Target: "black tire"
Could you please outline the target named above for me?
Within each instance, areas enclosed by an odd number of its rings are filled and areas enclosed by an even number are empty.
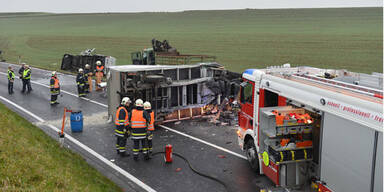
[[[259,161],[257,152],[256,148],[254,144],[254,140],[253,139],[249,139],[246,144],[246,146],[245,150],[248,161],[251,167],[255,172],[259,173]]]

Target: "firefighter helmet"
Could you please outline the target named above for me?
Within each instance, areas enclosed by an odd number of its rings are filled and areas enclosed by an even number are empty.
[[[137,99],[135,103],[136,107],[143,107],[143,100],[141,99]]]
[[[56,76],[56,71],[53,71],[52,74],[52,76]]]
[[[81,68],[79,68],[78,72],[81,73],[83,72],[83,69]]]
[[[131,103],[130,98],[128,97],[124,97],[121,102],[121,105],[126,105],[127,103]]]
[[[144,101],[143,107],[144,105],[144,109],[151,109],[151,103],[147,101],[145,103]]]
[[[98,65],[101,65],[101,61],[97,60],[99,61],[96,61],[97,66]]]
[[[86,69],[90,69],[90,65],[88,64],[86,64],[85,67]]]

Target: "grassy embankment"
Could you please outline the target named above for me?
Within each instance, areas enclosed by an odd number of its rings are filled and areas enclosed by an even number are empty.
[[[64,148],[60,148],[59,144],[47,135],[41,130],[33,125],[29,122],[10,110],[0,103],[0,191],[93,191],[122,191],[117,186],[89,165],[78,155]]]
[[[16,62],[19,56],[30,64],[51,69],[56,69],[60,67],[62,55],[66,53],[76,54],[87,48],[96,48],[97,53],[115,56],[119,64],[130,64],[130,53],[150,46],[150,40],[154,37],[161,40],[166,39],[183,54],[203,54],[216,55],[220,63],[224,64],[227,68],[240,72],[247,68],[258,68],[273,65],[279,65],[289,62],[294,66],[301,65],[329,68],[345,68],[350,70],[368,73],[374,71],[379,72],[383,70],[382,44],[383,40],[382,8],[326,8],[322,9],[296,9],[250,10],[202,11],[193,11],[169,13],[71,14],[49,14],[45,13],[8,15],[8,17],[0,17],[0,50],[4,51],[6,60]]]

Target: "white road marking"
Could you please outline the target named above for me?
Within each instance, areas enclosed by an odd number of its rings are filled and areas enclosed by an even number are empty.
[[[88,152],[98,159],[100,160],[118,172],[123,175],[128,179],[132,181],[145,190],[151,192],[157,192],[149,186],[144,183],[123,169],[116,165],[111,162],[93,150],[79,141],[72,137],[68,134],[65,134],[65,138],[66,138],[84,150]],[[46,121],[29,111],[23,108],[17,104],[1,96],[0,95],[0,99],[12,105],[18,109],[22,111],[31,116],[40,122],[43,123]],[[55,131],[57,132],[61,131],[58,128],[50,124],[48,124],[49,127]]]
[[[90,102],[107,108],[108,106],[102,103],[86,98],[82,97],[78,97],[79,96],[75,94],[64,90],[59,90],[62,92],[72,96],[77,97],[81,99],[85,100]],[[45,87],[50,88],[50,86],[37,82],[31,80],[31,83],[39,85]],[[6,73],[2,72],[0,72],[0,74],[4,75],[8,75]]]
[[[231,154],[246,160],[248,159],[246,157],[242,155],[229,150],[200,139],[187,134],[170,128],[162,125],[159,126],[163,127],[163,128],[173,132],[184,136],[205,144],[220,150]],[[108,106],[104,104],[98,102],[87,98],[79,97],[77,95],[70,92],[65,91],[61,91],[65,93],[85,100],[99,105],[103,107],[108,108]],[[49,88],[49,86],[43,84],[38,82],[30,81],[33,83]],[[0,72],[0,74],[2,74],[6,75],[6,73]]]
[[[158,126],[170,131],[184,136],[192,139],[205,144],[220,150],[226,152],[243,159],[247,160],[247,157],[224,148],[208,142],[198,138],[192,136],[176,130],[170,128],[163,125],[158,125]]]

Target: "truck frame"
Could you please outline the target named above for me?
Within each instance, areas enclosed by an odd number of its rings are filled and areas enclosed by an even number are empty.
[[[320,191],[367,191],[376,192],[383,191],[383,100],[382,74],[374,73],[370,75],[351,72],[344,70],[333,70],[308,67],[292,67],[288,64],[262,69],[248,69],[242,75],[243,81],[240,88],[240,101],[241,109],[238,114],[239,120],[239,127],[237,132],[239,145],[245,153],[252,168],[260,174],[264,174],[273,181],[276,186],[289,187],[303,187],[310,183]],[[290,121],[286,119],[278,125],[276,116],[297,114],[309,114],[312,119],[305,124]],[[293,140],[296,146],[289,148],[281,147],[280,142],[284,139]],[[310,146],[298,147],[296,139],[311,142]]]

